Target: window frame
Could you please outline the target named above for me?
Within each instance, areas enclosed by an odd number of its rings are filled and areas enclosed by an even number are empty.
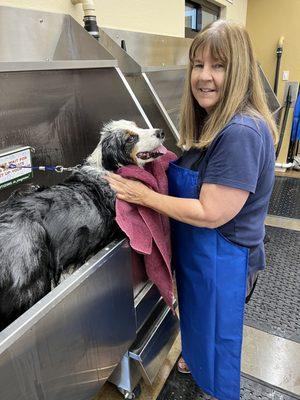
[[[190,27],[185,27],[185,37],[191,38],[195,37],[198,32],[202,29],[202,11],[205,11],[215,16],[216,16],[218,20],[220,17],[221,7],[211,3],[206,0],[186,0],[185,5],[192,7],[193,7],[197,10],[196,19],[196,23],[197,29],[189,28]]]

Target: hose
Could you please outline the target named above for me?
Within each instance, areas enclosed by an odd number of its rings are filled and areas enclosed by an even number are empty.
[[[72,4],[74,5],[82,3],[82,9],[83,7],[84,17],[83,19],[84,23],[84,27],[89,33],[92,36],[97,40],[99,39],[99,29],[97,24],[95,8],[94,1],[92,0],[71,0]]]

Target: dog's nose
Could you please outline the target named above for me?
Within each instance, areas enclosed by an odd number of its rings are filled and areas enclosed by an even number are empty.
[[[164,139],[165,135],[162,129],[157,129],[156,132],[156,137],[160,139]]]

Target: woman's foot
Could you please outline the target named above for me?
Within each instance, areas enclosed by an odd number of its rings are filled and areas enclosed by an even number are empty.
[[[177,368],[180,373],[186,374],[190,374],[190,371],[188,366],[183,358],[184,357],[180,357],[177,363]]]

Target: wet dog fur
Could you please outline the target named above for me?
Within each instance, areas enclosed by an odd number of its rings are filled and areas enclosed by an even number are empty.
[[[89,255],[107,244],[114,238],[118,230],[114,220],[115,214],[115,194],[103,177],[106,171],[115,171],[121,166],[132,164],[143,165],[161,155],[160,151],[155,151],[162,144],[164,136],[160,129],[140,129],[130,120],[112,121],[104,126],[101,132],[100,141],[93,153],[87,159],[83,166],[72,173],[63,183],[47,188],[33,188],[15,193],[7,200],[0,204],[0,331],[51,290],[51,286],[58,284],[62,273],[71,265],[81,266]]]

